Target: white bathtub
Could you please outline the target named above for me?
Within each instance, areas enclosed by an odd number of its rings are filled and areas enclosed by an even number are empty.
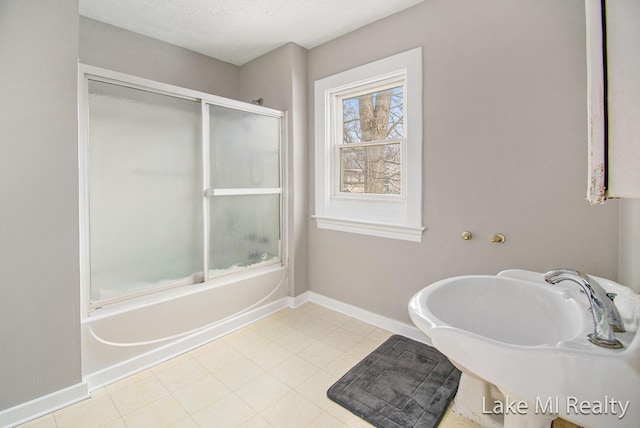
[[[277,266],[225,276],[207,283],[182,288],[164,294],[96,310],[82,320],[82,365],[83,377],[90,391],[185,352],[288,306],[287,289],[287,267]]]

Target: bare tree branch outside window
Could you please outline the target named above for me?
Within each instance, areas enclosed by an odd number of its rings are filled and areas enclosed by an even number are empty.
[[[348,193],[364,193],[397,195],[401,193],[401,146],[404,135],[404,113],[403,86],[374,92],[342,100],[343,114],[343,140],[340,146],[341,174],[341,191]]]

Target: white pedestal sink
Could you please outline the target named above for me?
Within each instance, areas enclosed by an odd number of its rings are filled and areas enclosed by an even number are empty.
[[[436,282],[416,294],[409,303],[409,313],[416,326],[429,336],[434,346],[449,358],[464,373],[455,406],[487,426],[524,427],[549,427],[550,421],[558,416],[585,427],[620,427],[637,428],[640,420],[640,337],[637,333],[640,319],[640,297],[629,288],[608,280],[596,278],[606,291],[618,294],[615,301],[627,332],[615,334],[625,347],[621,349],[605,349],[590,343],[585,337],[595,329],[586,296],[574,285],[567,281],[554,286],[545,283],[540,273],[510,269],[495,276],[484,275],[455,277]]]

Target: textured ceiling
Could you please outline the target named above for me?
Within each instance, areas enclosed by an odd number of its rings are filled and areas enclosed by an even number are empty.
[[[306,48],[312,48],[355,29],[416,4],[424,0],[79,0],[80,14],[87,17],[173,44],[237,65],[241,65],[289,42],[294,42]]]

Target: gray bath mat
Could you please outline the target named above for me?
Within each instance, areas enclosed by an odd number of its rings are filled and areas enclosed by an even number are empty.
[[[394,335],[349,371],[328,390],[327,394],[329,398],[379,428],[425,428],[436,427],[444,414],[458,387],[460,372],[451,364],[447,358],[434,348],[399,335]]]

